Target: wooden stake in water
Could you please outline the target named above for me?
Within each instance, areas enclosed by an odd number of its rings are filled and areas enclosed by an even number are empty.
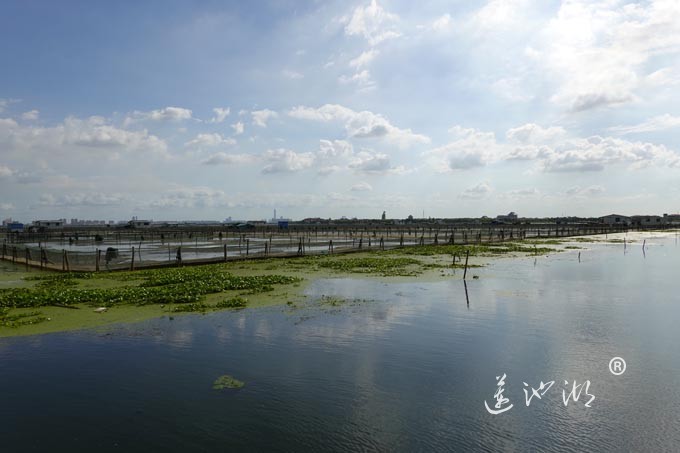
[[[464,270],[464,274],[463,278],[465,281],[466,277],[468,265],[469,251],[470,250],[466,250],[466,258]]]
[[[581,252],[579,252],[578,255],[578,261],[580,264],[581,260]]]
[[[469,298],[467,286],[466,282],[464,279],[464,284],[466,299],[466,301],[468,309],[469,309]]]

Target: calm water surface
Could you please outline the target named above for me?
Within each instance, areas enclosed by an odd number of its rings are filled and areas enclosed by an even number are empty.
[[[679,451],[680,365],[679,293],[680,247],[675,236],[647,236],[646,256],[639,241],[623,252],[623,244],[587,244],[591,250],[571,251],[549,257],[501,259],[473,272],[481,278],[467,281],[467,296],[460,275],[445,281],[393,283],[364,279],[328,279],[315,281],[308,290],[309,305],[301,308],[277,307],[160,319],[101,330],[0,340],[0,436],[3,451],[509,451]],[[490,415],[483,403],[495,404],[496,376],[506,373],[504,396],[515,406],[501,415]],[[586,396],[564,406],[562,390],[589,379],[589,392],[596,397],[588,409]],[[226,373],[247,382],[241,390],[212,391],[213,380]],[[523,382],[537,388],[540,382],[556,381],[549,391],[526,407]],[[607,363],[616,355],[626,359],[627,371],[620,376],[611,375]],[[337,306],[319,304],[322,294],[357,300]]]

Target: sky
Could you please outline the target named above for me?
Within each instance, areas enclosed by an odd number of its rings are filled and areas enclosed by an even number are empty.
[[[526,217],[585,216],[678,213],[680,202],[680,1],[564,0],[419,1],[401,0],[324,1],[285,0],[239,1],[0,1],[0,217],[27,221],[52,218],[185,220],[264,219],[276,214],[287,218],[328,217],[389,218],[494,216],[512,211]]]

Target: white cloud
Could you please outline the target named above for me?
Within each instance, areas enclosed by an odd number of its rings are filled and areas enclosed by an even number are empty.
[[[230,108],[228,107],[226,108],[216,107],[212,109],[215,115],[210,121],[212,123],[222,123],[226,118],[226,117],[230,115]]]
[[[267,109],[252,111],[251,113],[253,124],[262,127],[267,127],[267,122],[271,119],[277,118],[278,114],[274,111]]]
[[[376,45],[386,40],[395,38],[401,35],[396,29],[395,25],[399,18],[396,14],[390,13],[386,11],[378,4],[377,0],[371,0],[371,3],[365,7],[359,6],[354,10],[351,17],[345,27],[345,33],[350,36],[358,35],[363,37],[368,41],[371,46]]]
[[[566,136],[566,131],[562,127],[556,126],[545,128],[533,123],[529,123],[518,127],[509,129],[506,134],[508,140],[524,144],[536,144],[552,142],[565,136]]]
[[[12,104],[21,102],[20,100],[16,99],[8,99],[0,98],[0,113],[4,112],[9,105]]]
[[[565,194],[571,197],[591,197],[600,195],[605,192],[605,188],[600,185],[593,185],[583,188],[577,185],[572,187],[571,187],[565,191]]]
[[[163,155],[167,155],[167,145],[163,140],[154,135],[149,134],[147,130],[133,131],[117,127],[104,117],[93,116],[86,119],[68,117],[61,123],[53,127],[41,127],[30,125],[19,125],[13,120],[0,120],[0,144],[5,143],[6,149],[22,153],[33,152],[39,155],[70,154],[76,152],[97,150],[108,153],[109,157],[116,157],[117,153],[148,152]]]
[[[485,198],[490,195],[493,191],[492,187],[490,186],[488,182],[481,182],[473,186],[466,188],[463,192],[459,194],[459,198],[464,199],[470,199],[477,200]]]
[[[680,3],[673,1],[656,1],[645,3],[627,3],[611,0],[592,1],[588,0],[571,0],[563,2],[556,17],[548,23],[542,37],[545,47],[541,53],[544,63],[555,78],[560,79],[560,85],[552,100],[574,111],[580,111],[630,102],[636,99],[636,93],[645,81],[643,72],[656,57],[677,54],[680,50]]]
[[[129,199],[123,194],[114,193],[88,192],[86,193],[74,193],[57,196],[51,193],[41,195],[38,205],[42,206],[63,207],[84,207],[107,206],[114,206],[121,205]]]
[[[135,111],[125,119],[124,124],[126,126],[135,122],[148,120],[153,121],[178,121],[187,120],[192,118],[192,110],[179,107],[166,107],[164,108],[145,112],[139,111]]]
[[[369,183],[365,182],[361,182],[354,184],[350,189],[351,191],[358,192],[368,192],[373,190],[373,188]]]
[[[7,211],[16,209],[15,208],[15,206],[11,203],[0,203],[0,210]]]
[[[435,31],[439,32],[447,30],[452,26],[452,20],[451,15],[447,13],[435,19],[431,25],[431,29]]]
[[[205,159],[201,161],[202,164],[207,165],[233,165],[250,164],[255,162],[259,159],[257,156],[246,154],[230,154],[223,152],[218,152],[211,155]]]
[[[15,171],[8,167],[4,165],[0,164],[0,178],[6,178],[11,176],[14,175]]]
[[[488,132],[484,132],[474,129],[467,129],[459,126],[455,126],[449,130],[456,136],[457,139],[447,144],[424,153],[431,165],[438,171],[463,170],[483,166],[502,157],[500,147],[496,142],[494,133]]]
[[[654,164],[674,168],[680,167],[680,156],[662,145],[639,142],[632,142],[616,138],[594,136],[586,139],[577,139],[566,142],[543,157],[541,163],[545,171],[553,172],[576,171],[601,171],[608,165],[629,164],[633,168],[643,168]]]
[[[282,75],[286,78],[292,80],[296,80],[304,78],[303,74],[299,72],[287,69],[286,69],[282,71]]]
[[[343,122],[348,136],[355,138],[383,138],[387,141],[403,148],[418,144],[426,144],[430,142],[429,137],[415,133],[410,129],[401,129],[392,125],[386,118],[378,114],[368,111],[357,112],[337,104],[327,104],[318,108],[299,106],[291,109],[288,113],[291,117],[322,122],[337,121]]]
[[[349,62],[349,66],[357,70],[359,70],[364,67],[368,65],[370,62],[374,60],[379,53],[379,51],[375,49],[370,49],[363,52],[357,57],[353,59]]]
[[[336,140],[332,141],[320,139],[319,151],[317,153],[317,159],[325,162],[334,161],[338,159],[346,159],[351,157],[354,152],[351,143],[343,140]]]
[[[368,173],[383,173],[392,169],[389,156],[383,153],[372,153],[363,151],[358,153],[351,163],[350,161],[349,167],[358,171]]]
[[[311,153],[298,153],[294,151],[285,149],[276,149],[274,150],[268,150],[263,154],[262,158],[266,165],[261,171],[266,174],[277,173],[295,172],[306,169],[312,166],[314,162],[314,155]]]
[[[226,138],[221,135],[217,133],[200,133],[193,139],[185,143],[186,146],[191,147],[211,147],[223,145],[224,146],[228,146],[236,144],[236,140],[232,138]]]
[[[371,78],[369,70],[363,70],[352,75],[341,75],[337,80],[342,84],[354,84],[358,85],[361,89],[361,91],[366,91],[374,89],[376,86],[375,82]]]
[[[544,128],[535,124],[527,124],[507,131],[508,143],[498,143],[493,133],[455,126],[450,131],[456,135],[456,139],[448,144],[423,153],[430,165],[438,171],[463,170],[484,166],[491,163],[503,161],[533,161],[537,163],[540,170],[547,172],[567,172],[602,171],[606,166],[627,165],[632,169],[639,169],[653,165],[672,168],[680,168],[680,155],[662,145],[642,142],[634,142],[612,137],[593,136],[586,138],[567,138],[565,130],[560,127],[552,127]]]
[[[231,127],[234,131],[234,135],[238,135],[243,134],[244,130],[244,123],[240,121],[239,122],[232,124]]]
[[[30,121],[34,121],[38,119],[39,117],[39,111],[34,109],[34,110],[29,111],[25,112],[20,117],[24,120]]]
[[[639,124],[630,126],[618,126],[609,128],[608,130],[614,132],[622,134],[626,134],[650,132],[660,131],[680,127],[680,117],[668,114],[664,114],[649,119]]]
[[[500,195],[501,197],[508,198],[524,198],[535,197],[540,195],[540,191],[535,188],[526,188],[522,189],[517,189],[511,190],[505,193]]]

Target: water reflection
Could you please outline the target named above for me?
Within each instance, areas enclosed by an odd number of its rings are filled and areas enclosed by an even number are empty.
[[[674,421],[680,399],[680,358],[676,351],[680,336],[675,324],[680,314],[675,276],[680,259],[674,236],[648,235],[644,253],[620,254],[620,244],[589,244],[579,264],[576,249],[545,258],[502,259],[478,271],[481,279],[462,283],[461,274],[438,282],[417,281],[389,283],[366,279],[321,279],[308,287],[308,304],[299,308],[278,307],[166,318],[111,329],[0,340],[0,386],[6,390],[0,410],[0,431],[6,451],[75,450],[174,451],[200,450],[333,451],[377,450],[384,451],[673,451],[680,440],[680,427]],[[503,416],[488,415],[482,403],[493,395],[498,374],[507,373],[507,395],[516,406]],[[593,408],[561,403],[563,381],[592,381]],[[533,385],[555,379],[555,387],[529,407],[524,404],[523,381]],[[216,377],[227,373],[247,383],[240,391],[214,392],[211,387]],[[613,376],[606,366],[613,356],[625,357],[629,367],[623,376]],[[336,305],[325,303],[321,296],[346,300]]]

